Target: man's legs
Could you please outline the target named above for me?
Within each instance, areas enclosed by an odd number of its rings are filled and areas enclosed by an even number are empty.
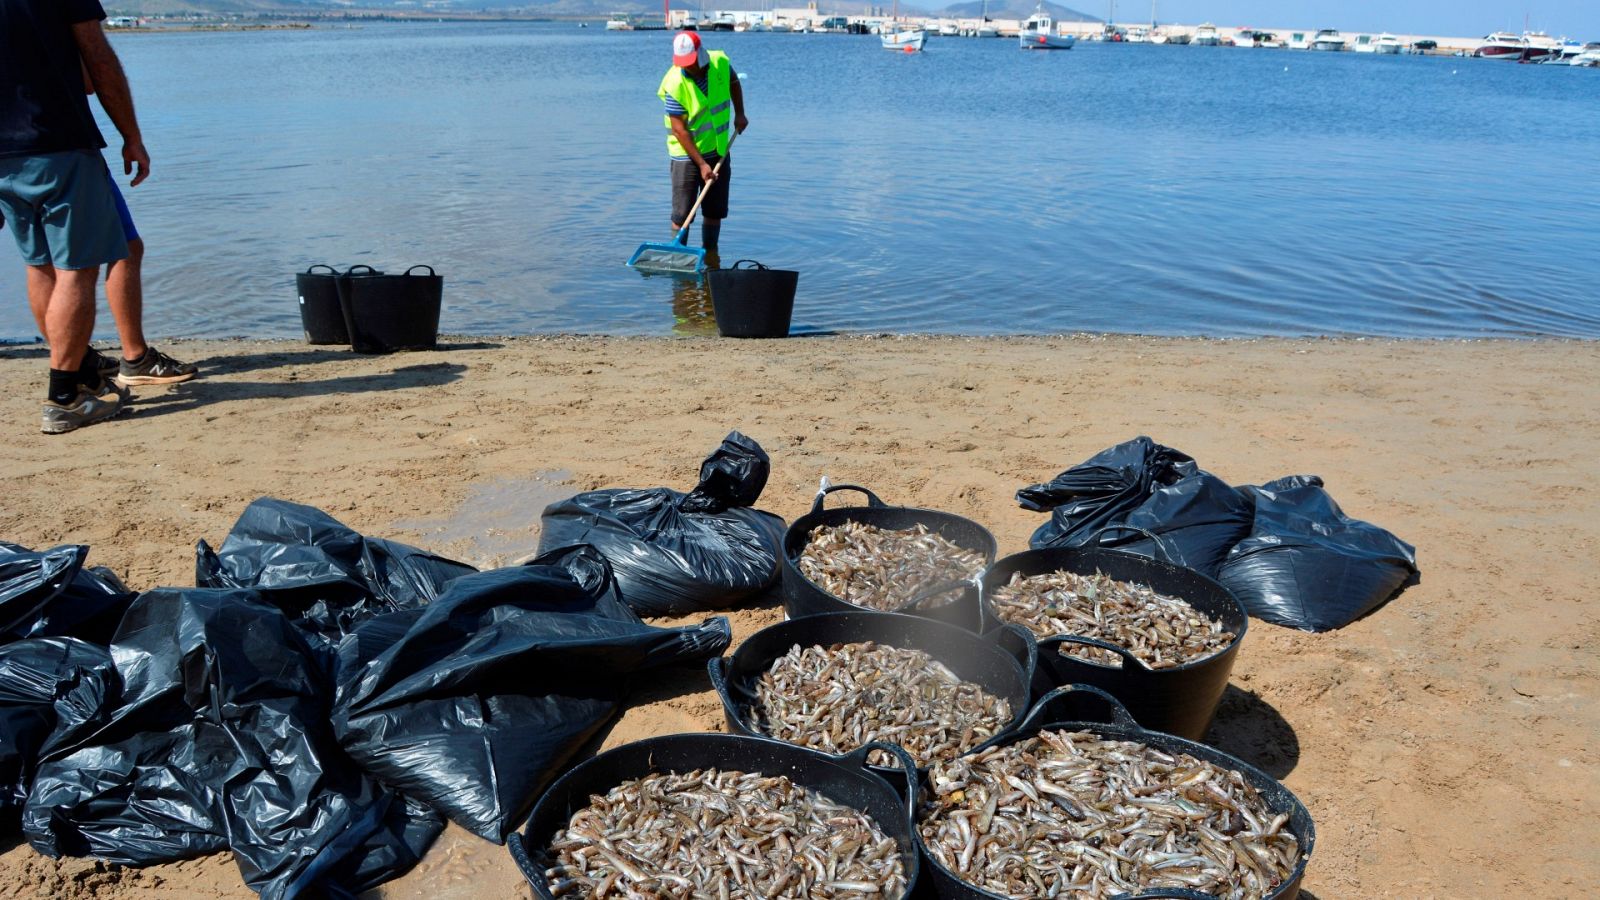
[[[51,269],[51,275],[40,274],[37,279],[52,278],[54,285],[50,293],[44,319],[45,335],[49,345],[50,369],[62,372],[77,372],[84,357],[93,328],[95,313],[95,290],[99,273],[99,267],[72,270],[43,266],[29,266],[29,284],[36,283],[35,269]]]
[[[47,336],[46,314],[56,282],[54,266],[49,265],[28,265],[26,269],[27,273],[27,289],[30,308],[39,334],[42,339]]]
[[[722,222],[722,218],[714,218],[707,216],[702,221],[702,245],[708,251],[717,251],[718,243]]]
[[[128,258],[108,264],[106,286],[108,302],[120,337],[123,359],[137,360],[143,356],[147,348],[142,328],[142,261],[144,246],[142,239],[136,237],[128,241]]]

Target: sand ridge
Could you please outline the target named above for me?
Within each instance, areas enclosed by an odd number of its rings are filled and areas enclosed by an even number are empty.
[[[1592,800],[1600,784],[1590,747],[1600,726],[1595,697],[1600,618],[1587,603],[1600,589],[1599,343],[1544,341],[1201,340],[1087,336],[1050,338],[828,337],[773,342],[557,337],[456,340],[444,352],[371,357],[283,342],[185,342],[164,348],[205,365],[206,379],[171,389],[143,389],[131,417],[60,437],[36,433],[45,362],[37,348],[0,348],[0,538],[36,547],[75,541],[137,588],[193,584],[193,540],[219,541],[248,501],[265,494],[317,505],[362,532],[410,541],[480,565],[509,562],[534,551],[542,503],[579,490],[613,486],[692,486],[699,461],[733,427],[758,439],[773,457],[773,474],[760,506],[792,520],[807,511],[820,476],[869,485],[887,501],[943,509],[984,522],[1006,553],[1019,551],[1043,517],[1017,508],[1011,494],[1138,433],[1183,450],[1230,483],[1254,483],[1292,473],[1320,474],[1348,514],[1378,522],[1417,546],[1422,579],[1385,608],[1339,632],[1312,636],[1253,621],[1211,741],[1281,778],[1310,807],[1319,831],[1303,897],[1571,896],[1600,881]],[[0,896],[249,898],[227,855],[129,872],[82,860],[52,861],[0,840]],[[507,853],[452,826],[417,870],[375,892],[385,899],[528,896]],[[603,741],[606,748],[658,732],[721,729],[722,712],[701,671],[683,671],[653,681]],[[737,641],[782,617],[771,598],[730,613]]]

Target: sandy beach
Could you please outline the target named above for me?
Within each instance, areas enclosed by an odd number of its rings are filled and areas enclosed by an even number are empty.
[[[1600,885],[1596,755],[1600,571],[1600,344],[1579,342],[1229,341],[1103,337],[984,339],[860,336],[766,342],[565,337],[452,340],[442,352],[370,357],[287,342],[167,342],[161,348],[204,365],[205,379],[170,389],[142,389],[131,416],[59,437],[37,433],[46,364],[41,348],[0,346],[0,539],[37,548],[79,542],[136,589],[193,584],[193,542],[220,542],[246,503],[265,494],[319,506],[363,533],[401,539],[482,566],[515,562],[534,552],[542,506],[579,490],[615,486],[692,486],[700,459],[735,427],[763,443],[774,469],[760,506],[791,520],[806,512],[820,477],[869,485],[887,501],[950,510],[988,525],[1005,554],[1021,550],[1043,516],[1018,509],[1012,495],[1113,444],[1143,433],[1186,452],[1232,484],[1318,473],[1349,514],[1381,524],[1416,546],[1423,576],[1385,607],[1342,631],[1314,636],[1253,621],[1210,741],[1280,778],[1310,807],[1319,835],[1303,898],[1572,897]],[[227,855],[137,870],[41,857],[14,837],[0,838],[0,897],[252,898]],[[421,866],[373,896],[435,900],[530,896],[505,850],[451,826]],[[655,679],[603,740],[606,748],[658,733],[721,729],[721,711],[702,671]],[[773,598],[729,613],[737,640],[782,617]]]

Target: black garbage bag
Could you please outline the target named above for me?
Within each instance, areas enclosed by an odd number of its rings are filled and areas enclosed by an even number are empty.
[[[1175,562],[1215,578],[1230,547],[1249,532],[1252,513],[1249,499],[1221,479],[1199,468],[1191,456],[1142,436],[1110,448],[1065,471],[1050,482],[1018,490],[1017,501],[1024,509],[1053,512],[1050,520],[1036,530],[1029,543],[1033,547],[1079,547],[1095,544]]]
[[[702,661],[726,649],[732,636],[726,619],[716,618],[694,627],[663,629],[645,625],[618,597],[609,566],[598,552],[588,546],[562,549],[524,565],[459,578],[427,608],[380,617],[361,627],[341,645],[334,727],[348,755],[389,786],[430,803],[460,825],[489,840],[500,842],[521,823],[540,791],[571,756],[618,712],[631,674],[667,664]]]
[[[33,779],[41,748],[59,723],[74,727],[99,715],[116,696],[117,680],[110,655],[105,648],[76,639],[55,637],[23,640],[0,646],[0,835],[14,832],[20,824],[21,813]]]
[[[424,606],[434,600],[456,578],[475,572],[474,568],[395,541],[364,537],[319,509],[272,498],[260,498],[247,507],[218,551],[214,551],[202,540],[197,545],[196,584],[201,587],[258,589],[266,600],[284,610],[296,624],[310,634],[313,648],[327,655],[330,667],[337,642],[357,625],[377,615]]]
[[[602,490],[585,492],[547,507],[542,514],[539,553],[586,544],[596,547],[611,564],[625,603],[642,615],[675,615],[726,608],[771,587],[781,575],[783,519],[753,507],[766,483],[771,462],[757,442],[735,431],[702,463],[698,487],[686,494],[667,488]]]
[[[1378,526],[1346,516],[1316,476],[1293,476],[1256,487],[1241,488],[1254,500],[1254,524],[1250,534],[1233,548],[1221,570],[1220,580],[1243,603],[1251,615],[1281,625],[1314,632],[1337,629],[1365,615],[1391,597],[1409,578],[1419,573],[1414,547]]]
[[[84,568],[89,548],[81,545],[64,545],[38,553],[14,544],[0,542],[0,644],[29,637],[70,636],[101,645],[107,643],[134,596],[111,571],[103,568]]]
[[[228,848],[234,852],[246,883],[271,900],[301,896],[346,896],[404,872],[419,858],[444,824],[432,811],[387,795],[341,752],[328,724],[332,687],[302,634],[284,613],[249,590],[194,589],[146,591],[132,604],[110,646],[122,692],[114,710],[88,721],[61,724],[46,743],[23,815],[23,830],[33,848],[49,856],[92,856],[132,865],[178,860]]]

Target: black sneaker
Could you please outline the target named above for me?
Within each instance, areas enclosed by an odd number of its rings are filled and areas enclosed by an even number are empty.
[[[124,410],[124,404],[128,396],[125,391],[117,389],[110,381],[102,381],[100,387],[93,389],[87,386],[80,386],[78,393],[72,402],[65,404],[46,401],[43,405],[41,432],[48,434],[57,434],[69,432],[78,428],[114,417]]]
[[[115,381],[124,388],[135,385],[164,384],[183,382],[195,378],[199,370],[194,364],[182,363],[150,346],[142,358],[137,363],[122,359]]]
[[[91,346],[86,352],[94,369],[102,379],[115,376],[120,369],[121,362],[116,358],[105,355]]]

